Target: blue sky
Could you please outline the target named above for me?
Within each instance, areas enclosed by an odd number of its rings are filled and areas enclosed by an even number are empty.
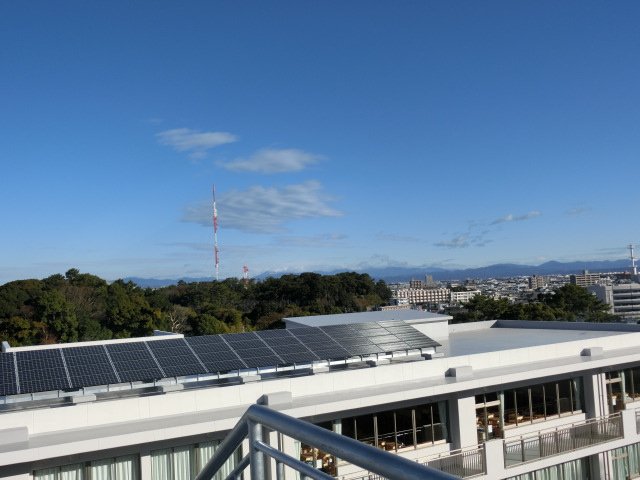
[[[215,182],[218,198],[221,277],[240,276],[245,263],[252,272],[398,265],[477,266],[503,262],[539,264],[545,261],[623,258],[626,243],[640,243],[638,226],[640,143],[640,4],[636,2],[518,2],[224,1],[43,2],[3,2],[0,6],[0,212],[0,282],[66,272],[71,266],[111,279],[129,276],[168,277],[213,275],[211,187]]]

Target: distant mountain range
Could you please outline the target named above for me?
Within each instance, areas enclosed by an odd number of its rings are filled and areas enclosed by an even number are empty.
[[[550,261],[537,266],[513,264],[496,264],[483,267],[463,269],[446,269],[426,266],[418,267],[375,267],[355,270],[361,273],[367,273],[374,278],[384,280],[390,283],[394,282],[407,281],[411,279],[424,279],[425,275],[431,275],[435,281],[495,278],[538,275],[569,274],[579,273],[586,269],[593,273],[604,272],[615,272],[628,271],[631,263],[627,258],[619,260],[568,262]],[[124,280],[133,282],[142,287],[158,288],[177,284],[180,280],[188,283],[212,281],[211,277],[185,277],[177,279],[160,279],[133,277],[129,277]],[[260,280],[269,277],[278,277],[288,274],[296,274],[300,272],[264,272],[252,278]],[[330,271],[321,271],[315,272],[322,274],[333,274],[345,271],[354,271],[345,269],[338,269]]]

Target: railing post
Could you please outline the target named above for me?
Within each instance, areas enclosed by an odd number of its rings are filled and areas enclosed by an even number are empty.
[[[284,464],[276,459],[276,480],[284,480]],[[278,450],[284,453],[284,441],[283,434],[277,431],[277,436]]]
[[[251,480],[263,480],[266,478],[265,459],[265,454],[256,448],[256,442],[262,442],[263,438],[262,425],[253,421],[248,419],[249,448]]]

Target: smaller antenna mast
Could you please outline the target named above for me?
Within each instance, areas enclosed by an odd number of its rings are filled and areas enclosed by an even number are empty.
[[[634,245],[629,243],[628,247],[630,252],[631,266],[631,274],[635,276],[638,275],[637,269],[635,261],[636,261],[636,257],[634,257]]]

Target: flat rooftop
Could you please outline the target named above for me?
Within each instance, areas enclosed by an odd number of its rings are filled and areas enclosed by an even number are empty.
[[[561,329],[527,328],[502,326],[497,322],[492,325],[473,330],[457,331],[451,331],[448,340],[440,340],[441,346],[438,350],[448,357],[453,357],[524,348],[557,344],[582,340],[607,337],[631,333],[627,331],[605,330]]]

